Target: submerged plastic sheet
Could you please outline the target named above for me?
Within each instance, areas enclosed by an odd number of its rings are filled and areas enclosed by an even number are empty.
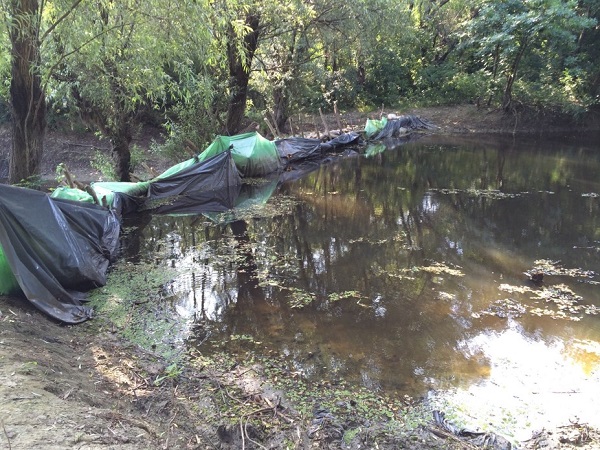
[[[224,212],[234,207],[242,185],[232,185],[218,190],[202,191],[198,191],[178,196],[171,202],[163,204],[152,210],[154,214],[184,215],[196,215],[211,212]]]
[[[173,174],[156,179],[151,182],[148,189],[148,197],[153,198],[160,198],[191,193],[191,192],[212,191],[217,191],[227,187],[241,184],[241,180],[239,172],[233,159],[230,151],[226,151],[213,157],[188,165],[181,170],[174,172]]]
[[[317,139],[304,138],[298,137],[293,137],[291,138],[280,139],[275,141],[276,147],[280,157],[283,161],[290,163],[302,160],[313,159],[322,156],[321,141]]]
[[[58,320],[68,323],[79,323],[91,317],[91,309],[81,304],[85,296],[82,292],[106,284],[106,271],[117,247],[120,229],[119,221],[113,212],[95,205],[52,198],[46,194],[37,191],[0,184],[0,242],[9,266],[26,298],[39,309]]]

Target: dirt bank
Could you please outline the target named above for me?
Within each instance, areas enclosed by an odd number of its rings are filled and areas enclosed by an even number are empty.
[[[325,384],[311,387],[310,393],[298,398],[300,380],[277,365],[277,359],[248,362],[231,360],[226,353],[210,359],[192,352],[174,365],[155,352],[143,349],[124,338],[109,318],[101,316],[78,326],[65,326],[53,322],[17,298],[0,297],[0,449],[132,449],[345,448],[470,449],[493,445],[497,448],[508,448],[508,443],[494,437],[458,437],[439,424],[435,424],[429,411],[410,398],[390,399]],[[436,108],[389,112],[417,114],[440,127],[439,133],[455,133],[533,131],[532,124],[515,122],[496,111],[480,110],[470,104],[459,108]],[[97,149],[106,149],[108,145],[91,134],[49,132],[42,177],[52,180],[58,163],[65,162],[80,181],[99,180],[102,175],[89,164]],[[600,435],[583,424],[566,424],[564,428],[541,432],[521,447],[532,449],[570,448],[587,449],[600,448]],[[0,160],[8,154],[11,136],[5,127],[0,133]],[[359,126],[370,115],[354,113],[342,116],[346,125]],[[151,163],[160,169],[173,163],[152,155]],[[147,150],[150,139],[146,136],[136,142]],[[325,408],[320,398],[326,398],[335,408]],[[334,128],[336,118],[329,116],[330,128]]]

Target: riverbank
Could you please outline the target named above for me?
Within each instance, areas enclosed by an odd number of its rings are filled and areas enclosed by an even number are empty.
[[[0,448],[19,449],[76,449],[293,448],[384,448],[435,449],[482,448],[496,438],[495,448],[508,448],[508,443],[493,435],[459,436],[453,433],[452,421],[434,423],[433,406],[411,398],[389,398],[330,380],[310,385],[281,365],[276,355],[271,358],[233,359],[226,350],[208,357],[193,350],[182,353],[174,363],[158,349],[140,346],[123,332],[128,324],[100,311],[94,320],[75,326],[63,326],[55,323],[18,299],[0,297]],[[91,135],[50,133],[44,167],[45,178],[52,179],[57,163],[66,162],[80,180],[97,180],[100,174],[89,166],[89,155],[106,144]],[[484,113],[471,104],[460,110],[440,108],[393,112],[417,114],[440,127],[440,132],[462,134],[510,131],[510,125],[497,118],[494,111]],[[527,442],[519,443],[522,448],[599,448],[598,433],[584,424],[572,423],[558,429],[542,431]],[[137,291],[139,304],[148,301],[145,287]],[[357,126],[365,120],[357,113],[351,120]],[[169,163],[157,158],[157,166]]]

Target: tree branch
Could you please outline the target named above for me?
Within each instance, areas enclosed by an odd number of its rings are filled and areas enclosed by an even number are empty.
[[[83,0],[75,0],[71,7],[51,25],[40,38],[40,43],[44,41],[50,33],[52,33],[56,27],[70,15],[78,6]]]

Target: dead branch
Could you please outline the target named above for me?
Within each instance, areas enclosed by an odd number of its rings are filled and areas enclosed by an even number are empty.
[[[141,163],[143,168],[154,178],[158,176],[160,174],[157,172],[144,161],[144,162]]]
[[[264,116],[264,120],[273,136],[276,137],[277,137],[277,134],[274,128],[266,116],[265,118]]]
[[[64,166],[63,169],[63,174],[70,188],[77,188],[81,190],[85,190],[85,186],[81,183],[76,180],[75,179],[75,178],[70,172],[66,166]]]
[[[83,188],[83,190],[89,194],[93,199],[95,204],[102,206],[102,203],[98,198],[96,193],[92,187],[88,185]]]
[[[7,441],[8,450],[10,450],[12,449],[10,439],[8,435],[7,431],[5,427],[4,422],[2,422],[2,428]]]
[[[441,438],[448,439],[461,444],[461,446],[465,446],[466,449],[471,450],[477,450],[479,447],[473,445],[466,441],[461,439],[453,434],[436,427],[425,427],[429,432]]]
[[[199,153],[200,151],[196,145],[190,140],[189,139],[185,139],[184,141],[186,145],[192,149],[195,153]]]

